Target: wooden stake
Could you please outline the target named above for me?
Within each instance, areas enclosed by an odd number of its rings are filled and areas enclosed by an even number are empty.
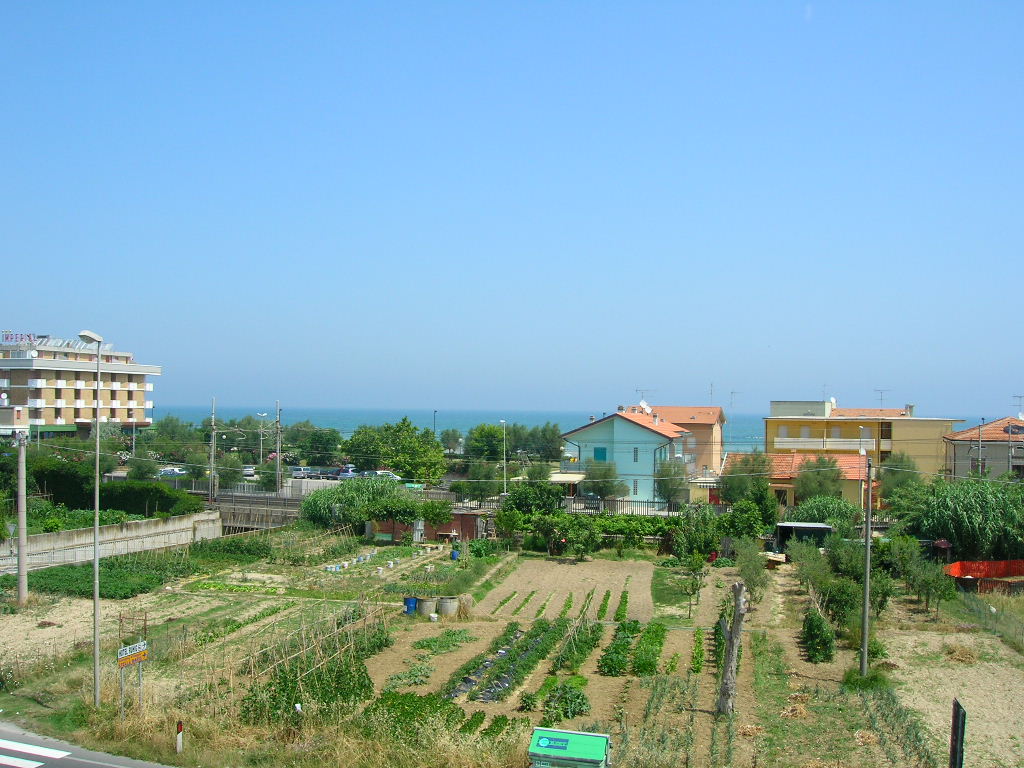
[[[726,650],[723,675],[716,706],[716,713],[720,715],[727,715],[733,713],[736,693],[736,665],[738,650],[741,640],[742,625],[744,616],[747,611],[746,589],[743,582],[738,582],[733,585],[732,590],[734,597],[734,609],[732,625],[729,632]]]

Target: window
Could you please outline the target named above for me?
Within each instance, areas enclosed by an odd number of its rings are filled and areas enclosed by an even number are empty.
[[[970,472],[973,473],[984,474],[986,471],[987,460],[983,459],[980,460],[974,457],[970,458]]]
[[[1013,476],[1018,480],[1024,480],[1024,465],[1014,465],[1011,469]]]
[[[632,484],[632,495],[635,496],[638,494],[638,481],[633,479]],[[865,547],[867,546],[866,544]]]
[[[634,447],[633,450],[633,459],[634,463],[637,463],[639,459],[639,451],[638,447]]]
[[[810,438],[810,426],[801,426],[800,431],[800,438]]]
[[[880,463],[884,464],[891,456],[891,451],[880,451]]]
[[[594,461],[603,462],[607,461],[607,447],[594,447],[593,452],[593,457]]]
[[[880,425],[880,438],[884,440],[892,440],[892,422],[881,422]]]
[[[831,437],[834,439],[839,439],[841,436],[841,427],[837,426],[833,426],[831,429]]]
[[[775,489],[775,493],[778,503],[783,506],[788,506],[787,489]]]
[[[787,438],[789,435],[788,425],[780,425],[778,429],[778,438]]]

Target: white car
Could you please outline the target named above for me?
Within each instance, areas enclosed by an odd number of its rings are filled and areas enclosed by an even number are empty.
[[[184,476],[188,473],[183,469],[176,467],[168,467],[160,470],[159,469],[158,476],[163,477],[175,477]]]
[[[242,467],[243,477],[256,477],[256,465],[246,465]]]

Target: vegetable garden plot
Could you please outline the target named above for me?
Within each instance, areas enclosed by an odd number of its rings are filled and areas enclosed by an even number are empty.
[[[467,693],[479,684],[486,675],[488,670],[509,653],[516,642],[526,634],[517,622],[510,622],[502,633],[494,639],[486,651],[473,657],[456,670],[441,691],[447,698],[454,698]]]
[[[538,665],[550,652],[559,639],[563,638],[569,624],[568,620],[562,619],[551,622],[540,619],[500,658],[491,666],[475,688],[469,692],[469,699],[487,702],[504,700]]]

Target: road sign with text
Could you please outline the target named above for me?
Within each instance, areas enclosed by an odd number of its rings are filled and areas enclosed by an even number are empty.
[[[123,647],[118,650],[117,656],[118,666],[123,667],[130,666],[148,660],[148,641],[142,641],[135,644]]]

